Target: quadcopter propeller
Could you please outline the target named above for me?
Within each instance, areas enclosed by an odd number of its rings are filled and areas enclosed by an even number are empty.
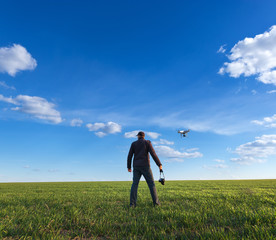
[[[180,134],[180,138],[182,138],[183,137],[181,131],[180,133],[180,129],[175,130],[178,131],[176,132]]]

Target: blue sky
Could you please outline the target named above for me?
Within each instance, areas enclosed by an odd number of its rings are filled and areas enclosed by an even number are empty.
[[[139,1],[37,1],[6,1],[1,3],[0,16],[1,35],[0,40],[0,182],[35,181],[78,181],[131,180],[133,175],[127,172],[126,161],[128,150],[138,130],[146,131],[146,138],[151,140],[162,163],[167,179],[257,179],[276,178],[276,110],[276,6],[274,1],[253,1],[244,0],[240,1]],[[187,138],[180,138],[176,129],[192,129]],[[159,178],[158,169],[152,160],[152,167],[155,178]]]

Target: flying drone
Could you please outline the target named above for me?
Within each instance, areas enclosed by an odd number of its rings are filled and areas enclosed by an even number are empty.
[[[188,132],[190,132],[190,129],[186,130],[178,130],[178,134],[179,133],[181,137],[186,137]]]

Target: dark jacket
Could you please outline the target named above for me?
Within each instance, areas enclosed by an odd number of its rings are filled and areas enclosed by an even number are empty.
[[[127,163],[127,168],[130,169],[131,169],[131,163],[133,155],[134,154],[133,166],[135,167],[142,166],[150,166],[150,160],[149,153],[150,153],[155,162],[158,166],[162,165],[157,155],[156,154],[150,141],[143,138],[139,138],[138,140],[133,142],[131,145],[128,156]]]

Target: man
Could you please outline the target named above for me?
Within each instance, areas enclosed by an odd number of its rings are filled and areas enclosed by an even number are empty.
[[[134,154],[133,165],[133,183],[131,188],[130,199],[130,207],[136,207],[137,195],[138,185],[142,174],[143,175],[149,187],[154,206],[157,205],[161,205],[158,198],[156,189],[152,172],[150,167],[150,163],[149,152],[160,170],[162,170],[162,165],[158,157],[155,152],[151,143],[149,140],[145,140],[145,133],[141,131],[137,134],[138,140],[132,143],[129,152],[128,156],[127,163],[128,172],[131,172],[131,161]]]

